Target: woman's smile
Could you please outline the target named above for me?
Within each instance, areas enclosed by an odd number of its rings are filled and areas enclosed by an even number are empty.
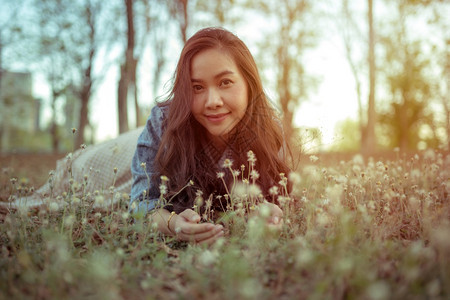
[[[207,120],[213,123],[219,123],[223,121],[228,117],[230,113],[228,112],[229,113],[212,114],[206,115]]]

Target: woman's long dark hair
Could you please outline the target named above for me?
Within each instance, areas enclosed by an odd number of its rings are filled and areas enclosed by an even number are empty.
[[[222,181],[217,178],[217,172],[222,170],[216,168],[217,161],[211,160],[211,153],[217,152],[213,144],[204,139],[207,131],[196,121],[191,112],[191,103],[193,96],[191,78],[191,64],[194,57],[201,52],[207,49],[219,49],[227,53],[233,59],[247,83],[248,89],[248,105],[246,113],[243,118],[232,132],[226,143],[232,154],[233,168],[239,170],[242,164],[248,167],[247,152],[252,149],[256,157],[256,170],[261,174],[257,182],[266,195],[269,188],[278,182],[280,173],[288,173],[289,169],[286,163],[286,158],[279,155],[281,149],[286,147],[285,140],[282,135],[281,123],[274,109],[268,100],[264,92],[256,64],[250,52],[246,46],[237,36],[222,28],[207,28],[199,31],[187,41],[182,51],[174,76],[173,88],[165,100],[159,106],[168,106],[168,116],[165,121],[165,131],[155,160],[157,169],[161,175],[169,177],[169,197],[184,187],[192,179],[194,186],[186,189],[173,202],[173,208],[176,212],[180,212],[187,208],[191,208],[195,197],[195,193],[198,189],[207,195],[214,193],[218,195],[224,195],[225,191]]]

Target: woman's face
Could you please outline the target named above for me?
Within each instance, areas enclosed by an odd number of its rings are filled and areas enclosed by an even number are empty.
[[[234,128],[243,117],[246,111],[248,103],[248,89],[246,81],[232,58],[224,52],[217,49],[208,49],[197,54],[193,59],[191,63],[191,78],[193,97],[191,108],[192,113],[195,119],[206,129],[210,139],[217,140],[218,137],[227,138],[227,134]]]

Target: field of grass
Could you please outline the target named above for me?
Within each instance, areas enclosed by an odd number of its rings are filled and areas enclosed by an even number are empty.
[[[341,161],[329,162],[313,156],[302,162],[298,171],[280,178],[280,186],[272,191],[274,198],[278,198],[285,213],[281,232],[275,232],[265,225],[265,212],[248,219],[239,212],[250,202],[259,199],[243,192],[239,195],[232,195],[235,201],[225,217],[230,234],[210,247],[182,243],[159,234],[145,216],[134,218],[127,211],[128,195],[116,195],[121,201],[103,209],[93,208],[94,199],[101,195],[82,195],[75,197],[69,190],[59,197],[65,206],[52,205],[36,208],[2,209],[0,216],[0,298],[23,299],[294,299],[450,299],[450,154],[429,150],[410,157],[394,152],[392,159],[378,160],[357,156]],[[1,177],[2,194],[17,197],[30,190],[30,181],[21,177],[27,174],[26,164],[23,172],[16,180],[5,166]],[[288,179],[294,188],[289,196],[282,191]],[[48,175],[31,181],[43,183]]]

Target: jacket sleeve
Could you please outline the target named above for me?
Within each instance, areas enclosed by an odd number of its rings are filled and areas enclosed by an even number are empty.
[[[144,211],[145,213],[154,209],[158,201],[160,193],[159,190],[159,181],[154,180],[159,177],[155,166],[155,158],[160,145],[163,132],[162,126],[164,118],[164,109],[155,105],[152,109],[145,127],[138,139],[136,149],[131,163],[132,183],[130,202],[130,212]]]

